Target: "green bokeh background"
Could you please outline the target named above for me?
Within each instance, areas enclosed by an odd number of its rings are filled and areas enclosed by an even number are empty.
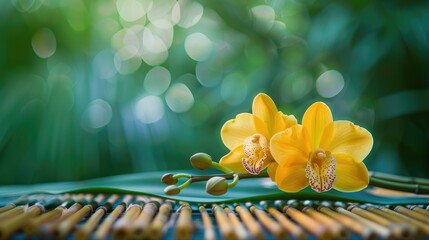
[[[269,94],[283,112],[293,114],[300,120],[305,109],[315,101],[324,101],[330,106],[335,119],[349,119],[373,133],[375,145],[365,162],[370,170],[429,178],[429,1],[349,1],[283,0],[262,1],[124,0],[113,1],[53,0],[7,0],[0,3],[0,184],[26,184],[44,182],[79,180],[128,173],[191,168],[187,160],[193,153],[203,151],[218,159],[228,151],[221,141],[219,133],[223,123],[239,113],[251,111],[252,98],[261,91]]]

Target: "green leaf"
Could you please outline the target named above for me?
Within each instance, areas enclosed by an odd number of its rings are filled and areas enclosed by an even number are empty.
[[[146,173],[129,174],[76,182],[66,182],[29,185],[4,186],[0,187],[0,197],[7,197],[35,193],[49,193],[56,194],[68,192],[114,193],[131,194],[143,194],[176,200],[191,202],[205,203],[226,202],[251,201],[282,199],[286,200],[291,199],[325,200],[340,201],[346,201],[379,204],[429,204],[429,196],[425,195],[383,196],[372,194],[369,188],[360,192],[346,193],[333,190],[323,193],[318,193],[308,188],[298,193],[286,193],[281,191],[267,178],[242,179],[234,188],[228,190],[227,194],[220,196],[212,196],[205,192],[205,183],[194,183],[187,188],[183,189],[179,195],[173,197],[165,195],[163,189],[167,186],[160,182],[160,178],[166,172],[150,172]],[[202,172],[197,172],[191,170],[187,172],[198,174]]]

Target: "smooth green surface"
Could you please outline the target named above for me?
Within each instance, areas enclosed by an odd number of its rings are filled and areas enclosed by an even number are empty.
[[[55,183],[21,186],[6,186],[0,187],[0,196],[4,197],[43,192],[48,193],[81,192],[104,193],[120,193],[143,194],[151,195],[184,201],[205,203],[239,201],[254,201],[259,200],[282,199],[335,200],[341,201],[360,202],[379,204],[429,204],[429,196],[410,196],[396,197],[376,196],[365,190],[353,193],[345,193],[332,190],[325,193],[317,193],[308,188],[298,193],[286,193],[277,189],[268,178],[243,179],[232,189],[226,194],[221,196],[212,196],[206,193],[204,183],[195,183],[185,189],[178,195],[171,197],[165,195],[162,190],[167,186],[160,182],[160,178],[164,172],[151,172],[147,173],[123,175],[77,182],[69,182]]]

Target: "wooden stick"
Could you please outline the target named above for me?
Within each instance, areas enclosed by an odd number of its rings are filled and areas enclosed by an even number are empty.
[[[40,204],[36,204],[32,206],[24,213],[9,219],[8,220],[3,222],[0,226],[0,239],[8,239],[11,235],[22,227],[32,218],[39,215],[45,211],[44,207]]]
[[[422,214],[415,211],[410,210],[402,206],[396,206],[394,209],[395,211],[412,218],[416,220],[424,223],[429,224],[429,218],[426,216]]]
[[[302,211],[323,225],[328,229],[331,234],[331,238],[332,237],[336,239],[348,239],[348,234],[347,232],[341,224],[332,218],[329,217],[317,211],[311,207],[305,207]]]
[[[405,238],[410,238],[418,235],[419,233],[419,231],[418,226],[415,225],[409,222],[405,222],[401,217],[395,215],[388,212],[383,211],[375,207],[370,206],[366,206],[365,209],[370,212],[376,214],[385,218],[394,223],[400,224],[404,225],[405,229],[409,232],[409,236],[405,236]]]
[[[235,208],[235,210],[239,215],[244,224],[254,238],[259,240],[260,239],[264,239],[264,234],[260,225],[253,217],[247,208],[237,205]]]
[[[310,217],[301,212],[294,208],[287,205],[283,207],[283,212],[285,213],[311,233],[315,236],[320,239],[324,239],[328,238],[329,234],[327,229],[322,225],[317,222]]]
[[[177,239],[191,239],[192,234],[194,229],[192,223],[192,209],[190,205],[186,203],[183,203],[178,210],[179,214],[179,216],[176,224],[175,235]]]
[[[256,206],[251,206],[249,209],[251,213],[253,213],[261,223],[272,235],[278,239],[282,239],[286,237],[287,236],[284,230],[281,225],[268,216],[268,215],[265,211],[255,207]]]
[[[132,229],[133,238],[136,239],[140,239],[147,238],[149,235],[149,227],[152,220],[158,210],[160,203],[155,201],[148,202],[150,203],[145,204],[142,211],[135,221],[133,222],[131,227]]]
[[[120,197],[118,196],[120,195],[114,194],[107,199],[105,203],[96,210],[82,227],[78,228],[75,233],[75,238],[78,239],[88,239],[93,230],[95,229],[102,218],[107,212],[109,212],[113,204]],[[99,203],[103,200],[104,196],[100,194],[95,200],[95,201]]]
[[[166,202],[161,205],[157,214],[152,222],[149,227],[150,235],[149,239],[161,239],[166,225],[168,221],[170,213],[172,210],[172,203],[170,202]]]
[[[66,209],[65,206],[61,205],[51,211],[36,217],[30,220],[24,227],[24,231],[27,236],[31,236],[37,233],[38,228],[43,224],[54,220],[60,218],[60,217],[65,209]]]
[[[119,216],[128,206],[133,197],[131,196],[133,195],[126,195],[122,201],[122,203],[115,207],[115,209],[106,217],[97,230],[94,235],[94,239],[99,240],[101,240],[106,239],[109,232],[114,223]]]
[[[338,207],[336,208],[337,212],[338,212],[351,218],[362,223],[363,224],[367,227],[372,229],[376,234],[383,238],[390,238],[392,234],[392,233],[389,229],[374,222],[366,219],[341,207]]]
[[[297,239],[306,239],[306,237],[307,237],[305,232],[302,228],[291,221],[284,215],[276,209],[273,207],[268,207],[267,210],[280,224],[284,229],[291,234]]]
[[[247,231],[243,225],[235,214],[235,213],[231,211],[227,206],[225,209],[224,207],[225,212],[227,215],[229,219],[233,229],[235,230],[235,235],[237,239],[244,240],[249,238],[249,233],[248,235]]]
[[[216,238],[215,231],[214,231],[212,222],[209,215],[206,210],[204,206],[200,206],[199,209],[203,223],[204,229],[204,239],[207,240],[215,240]]]
[[[424,210],[424,209],[417,206],[412,206],[409,208],[413,211],[415,211],[421,214],[426,215],[426,217],[429,217],[429,212],[428,210]]]
[[[133,221],[137,218],[141,211],[144,204],[144,201],[140,198],[137,199],[139,200],[135,203],[130,205],[127,209],[125,213],[113,226],[113,239],[121,239],[128,238],[131,234],[131,225]]]
[[[384,207],[380,206],[382,207],[379,207],[380,210],[391,214],[401,218],[404,221],[412,224],[418,227],[418,229],[426,235],[429,235],[429,227],[428,225],[421,222],[412,218],[395,211],[392,210],[388,208]]]
[[[17,206],[13,203],[11,203],[5,206],[0,208],[0,214],[1,214],[12,209],[16,207]]]
[[[374,235],[371,229],[365,227],[362,223],[358,222],[351,218],[334,211],[327,207],[321,206],[317,209],[321,212],[340,222],[347,228],[354,232],[360,236],[364,239],[374,239]]]
[[[19,206],[15,207],[8,211],[6,211],[0,214],[0,223],[5,220],[9,219],[18,215],[23,214],[28,207],[29,206],[25,205],[23,206]]]
[[[234,230],[230,221],[226,213],[223,208],[218,205],[214,204],[212,209],[218,226],[221,234],[224,239],[234,239],[235,235]]]
[[[348,208],[348,210],[364,218],[376,223],[389,229],[393,238],[405,238],[410,235],[410,232],[407,230],[406,225],[392,222],[385,218],[381,216],[370,212],[358,207],[358,206],[353,205]]]
[[[1,208],[0,209],[0,214],[10,210],[16,207],[21,205],[25,205],[28,204],[29,196],[25,195],[21,196],[17,199],[11,203],[10,203],[5,206]]]
[[[60,223],[57,228],[53,231],[53,236],[58,239],[59,238],[63,239],[64,238],[68,235],[73,228],[86,216],[93,211],[93,206],[89,204],[87,204],[78,211]]]

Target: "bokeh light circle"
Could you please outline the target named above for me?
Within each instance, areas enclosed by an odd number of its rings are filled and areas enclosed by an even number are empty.
[[[85,130],[97,129],[101,128],[105,126],[111,121],[112,117],[112,109],[110,105],[105,101],[101,99],[96,99],[88,104],[88,105],[83,116],[83,126]]]
[[[139,121],[140,120],[143,123],[147,124],[154,123],[160,120],[164,115],[164,104],[160,97],[154,96],[146,96],[139,100],[136,104],[134,110],[135,115]]]
[[[144,80],[144,87],[146,91],[150,94],[155,95],[159,95],[165,92],[169,86],[171,81],[171,75],[168,69],[165,68],[160,66],[157,66],[153,68],[146,74],[146,76]]]
[[[41,58],[48,58],[52,56],[55,53],[57,45],[55,36],[53,32],[49,29],[47,28],[43,28],[33,35],[32,40],[32,47],[37,56]]]
[[[316,88],[319,95],[325,98],[331,98],[339,94],[344,87],[345,84],[344,79],[341,73],[335,70],[329,70],[320,75],[316,81]]]
[[[177,83],[173,85],[172,85],[167,92],[165,97],[167,104],[172,111],[174,112],[178,112],[179,113],[188,111],[192,106],[194,102],[194,98],[192,93],[188,87],[185,84],[181,83]]]
[[[196,61],[203,61],[207,59],[210,55],[213,49],[213,44],[211,40],[205,35],[202,33],[199,32],[191,34],[185,39],[185,50],[189,57]]]

